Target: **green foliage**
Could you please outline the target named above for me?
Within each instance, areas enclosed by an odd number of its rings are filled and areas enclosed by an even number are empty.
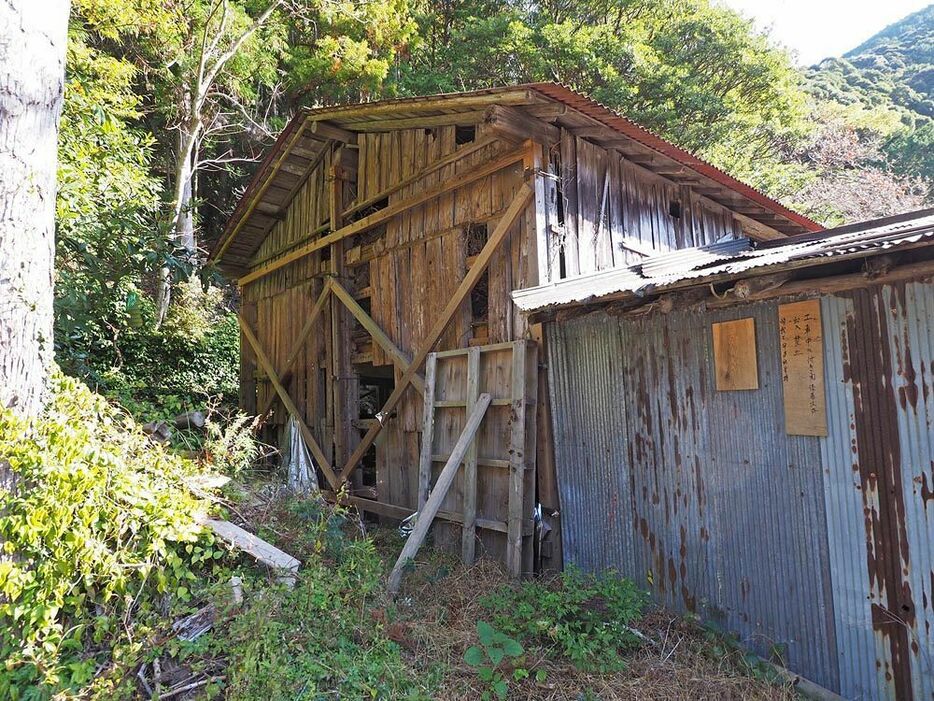
[[[798,137],[805,132],[805,96],[789,57],[736,13],[706,0],[578,0],[572,3],[554,1],[524,5],[497,0],[467,0],[453,5],[424,1],[418,5],[419,36],[408,60],[400,65],[398,82],[402,92],[415,93],[457,90],[532,81],[557,80],[579,90],[683,146],[714,158],[720,166],[737,167],[734,149],[747,161],[775,158],[780,140]]]
[[[156,327],[154,305],[148,297],[134,291],[128,295],[133,297],[133,305],[129,311],[123,307],[111,310],[110,317],[101,320],[101,334],[82,338],[80,345],[74,342],[66,353],[59,347],[59,359],[67,373],[84,378],[98,390],[117,400],[135,416],[146,421],[170,417],[187,410],[205,407],[213,397],[228,405],[236,405],[239,381],[239,328],[234,314],[203,310],[188,306],[175,305],[166,323],[160,328]]]
[[[482,695],[483,701],[487,701],[494,696],[499,699],[504,699],[508,696],[509,681],[499,667],[509,660],[521,658],[524,653],[522,645],[516,640],[511,638],[484,621],[478,621],[476,626],[479,644],[470,647],[465,651],[464,659],[467,664],[474,668],[481,680],[490,686]],[[528,677],[528,671],[523,668],[515,668],[512,676],[518,680]]]
[[[494,614],[493,623],[500,630],[527,642],[555,650],[583,670],[612,671],[624,667],[623,653],[639,643],[627,625],[639,617],[647,601],[647,594],[637,588],[631,580],[619,578],[613,573],[587,575],[574,568],[569,568],[550,584],[537,581],[526,582],[517,587],[504,588],[484,598],[481,603]]]
[[[205,426],[205,435],[202,448],[208,462],[216,471],[229,476],[238,476],[252,468],[268,449],[264,444],[257,440],[254,429],[257,419],[238,412],[228,416],[220,416],[215,412],[208,416]]]
[[[341,512],[310,502],[300,502],[295,513],[303,520],[305,537],[318,555],[305,558],[294,590],[272,589],[256,595],[248,608],[231,623],[228,634],[218,644],[229,656],[227,699],[231,701],[297,701],[330,698],[365,699],[428,699],[427,682],[413,675],[404,664],[398,646],[386,637],[382,625],[371,614],[371,606],[381,587],[382,564],[370,540],[353,540],[340,534],[347,525]]]
[[[185,600],[197,569],[223,555],[193,519],[202,505],[184,488],[185,480],[197,472],[196,466],[152,445],[130,418],[72,379],[56,376],[45,416],[30,422],[0,408],[0,461],[9,464],[21,489],[0,492],[0,535],[5,557],[0,563],[0,697],[14,699],[47,699],[56,691],[78,687],[88,682],[98,667],[111,661],[114,646],[133,633],[130,617],[154,608],[158,596],[168,594]]]

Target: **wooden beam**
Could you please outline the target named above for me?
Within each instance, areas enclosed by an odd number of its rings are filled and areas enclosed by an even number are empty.
[[[281,383],[267,355],[252,330],[245,322],[242,317],[238,315],[238,322],[243,332],[254,352],[258,361],[290,415],[294,418],[307,444],[319,466],[333,488],[338,489],[337,478],[329,462],[309,429],[302,418],[297,408]]]
[[[533,193],[528,184],[523,184],[495,229],[490,235],[482,250],[431,329],[426,335],[423,345],[417,352],[411,363],[393,390],[380,413],[387,416],[402,397],[407,386],[458,310],[488,267],[492,257],[530,201]],[[357,465],[374,441],[383,426],[380,421],[366,433],[357,449],[343,468],[340,476],[342,483]]]
[[[527,409],[526,392],[527,370],[527,349],[524,342],[517,342],[514,347],[512,361],[512,407],[510,413],[511,436],[510,441],[510,460],[507,507],[508,515],[507,521],[508,525],[506,548],[506,567],[513,577],[519,577],[522,573],[522,519],[525,506],[524,502],[526,431],[526,417]]]
[[[279,374],[283,386],[290,380],[292,367],[300,355],[305,344],[318,318],[326,305],[330,289],[325,285],[303,326]],[[271,394],[266,400],[259,414],[260,418],[259,423],[263,423],[274,402],[277,395]]]
[[[395,119],[385,119],[356,122],[351,125],[356,132],[380,132],[413,128],[429,128],[438,126],[459,125],[472,125],[480,123],[485,118],[485,111],[481,110],[469,111],[419,117],[411,117]]]
[[[390,196],[430,174],[446,166],[456,162],[478,151],[483,148],[496,142],[494,137],[484,137],[474,142],[463,145],[451,153],[436,160],[412,175],[359,202],[353,203],[343,213],[344,217],[348,218],[360,211],[389,198]]]
[[[522,110],[506,106],[494,105],[487,109],[485,122],[487,126],[495,132],[518,141],[529,139],[550,146],[556,144],[560,141],[560,129],[525,113]]]
[[[356,134],[326,121],[312,121],[310,125],[305,128],[305,135],[320,140],[333,140],[351,144],[356,143]]]
[[[336,279],[332,279],[327,282],[336,298],[340,300],[380,347],[387,353],[401,372],[406,372],[411,362],[404,352],[399,349],[378,325],[363,309],[359,304]],[[425,391],[425,382],[417,374],[413,376],[412,383],[421,394]]]
[[[415,528],[408,538],[389,576],[388,590],[392,595],[399,592],[404,566],[416,555],[424,540],[433,521],[455,478],[461,462],[470,446],[473,442],[492,397],[485,393],[479,396],[474,410],[468,417],[467,422],[452,451],[450,458],[443,468],[427,501],[419,513]]]
[[[470,444],[464,460],[463,489],[462,561],[468,566],[473,564],[475,558],[476,542],[477,480],[478,452],[476,441]],[[480,350],[476,347],[468,349],[467,358],[467,401],[466,412],[468,416],[472,414],[479,400],[480,366]]]
[[[435,383],[437,368],[437,355],[429,354],[426,364],[424,401],[423,410],[423,417],[422,440],[418,469],[418,484],[417,503],[418,511],[422,509],[428,497],[432,467],[435,414]]]
[[[263,277],[271,272],[343,239],[369,230],[407,210],[493,174],[511,165],[524,159],[528,146],[523,147],[515,150],[441,182],[407,199],[391,205],[327,235],[298,247],[283,257],[276,259],[240,278],[239,284],[243,286]]]
[[[464,95],[452,94],[437,98],[418,98],[407,100],[395,100],[335,108],[326,110],[328,119],[338,121],[350,128],[356,123],[382,115],[389,115],[403,111],[407,113],[417,113],[423,111],[435,111],[439,109],[481,109],[493,104],[525,105],[537,102],[535,94],[530,89],[519,88],[517,89],[492,92],[484,94],[470,94]]]

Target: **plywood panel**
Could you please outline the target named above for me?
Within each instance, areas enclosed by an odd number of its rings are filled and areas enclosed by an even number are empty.
[[[712,328],[716,383],[717,391],[748,390],[758,389],[758,368],[756,354],[755,323],[752,317],[725,322],[713,323]]]

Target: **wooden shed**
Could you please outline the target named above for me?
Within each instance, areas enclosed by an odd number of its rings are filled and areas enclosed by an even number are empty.
[[[273,431],[294,416],[329,491],[349,485],[349,500],[365,511],[402,519],[424,504],[436,474],[451,454],[477,398],[489,393],[492,402],[440,509],[436,539],[459,549],[468,562],[481,552],[503,560],[515,575],[560,564],[559,543],[543,539],[532,516],[538,504],[556,542],[560,515],[549,420],[548,355],[540,327],[529,323],[513,304],[510,292],[633,265],[654,254],[742,237],[762,240],[819,230],[819,226],[701,160],[570,89],[551,83],[306,110],[293,119],[259,168],[211,256],[242,287],[241,403],[246,412],[267,415]]]

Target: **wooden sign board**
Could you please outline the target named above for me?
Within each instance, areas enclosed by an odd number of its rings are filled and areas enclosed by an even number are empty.
[[[790,435],[827,436],[826,403],[823,368],[823,346],[820,301],[815,299],[794,303],[779,305],[779,326],[784,405],[786,433]]]
[[[759,389],[756,350],[755,327],[754,318],[744,318],[727,322],[714,323],[712,327],[716,385],[717,391],[748,390]]]

